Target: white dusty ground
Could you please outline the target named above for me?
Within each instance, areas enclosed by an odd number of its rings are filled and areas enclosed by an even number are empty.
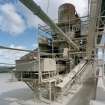
[[[49,105],[47,104],[43,102],[38,100],[37,94],[37,90],[36,93],[35,91],[36,97],[33,93],[25,83],[16,81],[11,82],[11,75],[9,74],[0,74],[0,105]],[[91,99],[94,99],[94,93],[96,85],[95,84],[94,79],[93,79],[89,78],[91,79],[85,79],[88,81],[86,82],[82,85],[81,84],[77,84],[72,87],[74,88],[70,90],[69,94],[68,94],[59,100],[55,102],[52,102],[50,105],[89,105]],[[89,66],[87,72],[86,71],[82,77],[82,80],[87,77],[88,78],[89,75],[90,78],[89,73],[90,69],[91,71],[91,66]],[[87,74],[88,76],[86,76]]]
[[[12,82],[10,81],[11,77],[11,75],[9,74],[0,74],[0,105],[35,105],[33,99],[33,94],[31,90],[22,82],[16,82],[18,81]]]
[[[0,105],[49,105],[40,101],[38,101],[37,97],[34,97],[33,93],[25,83],[21,82],[19,82],[15,81],[11,82],[11,75],[9,74],[0,74]],[[93,95],[92,94],[92,93],[94,89],[94,83],[92,82],[88,82],[90,83],[87,83],[82,86],[80,86],[80,90],[78,85],[78,87],[75,91],[75,92],[70,91],[70,94],[64,97],[64,99],[60,99],[63,101],[51,103],[51,105],[89,105],[90,100],[91,96],[95,96]],[[64,104],[64,101],[68,103]],[[72,93],[76,93],[75,95]]]
[[[0,74],[0,105],[49,105],[43,102],[38,101],[37,97],[34,97],[33,93],[25,83],[16,81],[11,81],[11,74]],[[51,104],[55,105],[59,105],[63,104],[61,100],[60,102],[55,102]],[[65,101],[68,101],[67,97],[65,97]]]

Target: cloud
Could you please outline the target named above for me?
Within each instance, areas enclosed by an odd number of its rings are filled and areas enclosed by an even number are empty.
[[[25,32],[23,31],[29,27],[37,27],[39,23],[40,24],[44,24],[43,23],[37,16],[33,15],[33,13],[26,8],[19,2],[17,2],[18,8],[16,9],[17,5],[15,8],[13,4],[9,3],[4,3],[1,5],[0,6],[0,30],[5,31],[11,34],[12,35],[18,35],[23,32]],[[40,5],[43,10],[54,20],[58,18],[58,7],[62,4],[68,2],[66,3],[70,3],[74,4],[79,15],[82,16],[87,15],[88,11],[88,0],[57,0],[59,1],[55,0],[50,0],[49,2],[49,6],[48,5],[48,0],[33,0],[39,5]],[[20,14],[17,13],[17,11],[21,13],[26,17],[26,20],[21,17]],[[47,7],[49,7],[48,9],[48,10],[47,12]]]
[[[88,0],[33,0],[34,1],[38,4],[47,15],[53,20],[57,22],[58,16],[58,10],[59,6],[63,4],[64,3],[72,3],[75,7],[77,11],[77,12],[79,15],[79,16],[83,17],[81,16],[86,16],[88,13]],[[19,11],[21,11],[22,14],[25,18],[25,20],[27,27],[36,27],[37,29],[38,25],[38,24],[42,24],[42,25],[44,24],[45,26],[44,22],[43,22],[35,15],[27,8],[20,2],[18,0],[17,5],[19,9],[17,11],[21,12]],[[49,3],[47,2],[49,1]],[[48,12],[47,10],[48,8]]]
[[[17,2],[17,5],[19,9],[18,11],[20,12],[20,10],[22,14],[25,18],[25,20],[27,27],[38,27],[38,24],[43,24],[43,22],[35,15],[25,6],[20,2]]]
[[[34,49],[38,48],[38,44],[36,43],[32,45],[33,49]]]
[[[7,4],[0,5],[0,14],[1,12],[0,17],[0,30],[5,31],[9,33],[14,36],[15,35],[17,35],[23,32],[24,32],[25,28],[26,30],[25,22],[22,18],[16,11],[15,6],[14,8],[13,4],[9,3],[5,3]]]
[[[0,63],[4,63],[15,64],[15,60],[16,60],[28,53],[29,52],[15,51],[4,49],[0,49]],[[8,47],[12,48],[25,49],[25,47],[23,46],[17,46],[13,44],[12,44]]]
[[[79,15],[79,16],[83,17],[81,16],[86,16],[88,13],[88,0],[50,0],[48,5],[48,0],[34,0],[42,9],[52,20],[57,20],[58,18],[58,10],[59,6],[63,4],[64,3],[72,3],[75,7],[77,11],[77,12]],[[36,16],[28,9],[22,4],[23,3],[18,2],[18,5],[21,10],[22,14],[26,17],[27,26],[30,27],[37,27],[39,23],[40,24],[43,24],[43,22]],[[47,10],[48,7],[48,12]]]
[[[11,44],[10,47],[11,48],[23,49],[27,49],[25,47],[21,46],[17,46],[13,44]]]
[[[49,17],[50,15],[52,18],[56,18],[57,20],[57,17],[58,13],[57,13],[59,6],[65,3],[72,3],[75,7],[77,11],[80,16],[84,16],[88,14],[88,0],[50,0],[48,5],[48,0],[42,0],[44,1],[40,0],[34,0],[37,4],[38,2],[38,6],[39,4],[43,10],[47,13],[47,7],[49,7],[48,10]]]

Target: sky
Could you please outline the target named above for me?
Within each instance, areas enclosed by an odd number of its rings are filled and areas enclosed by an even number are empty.
[[[36,48],[37,46],[38,30],[38,24],[43,24],[43,23],[37,16],[33,15],[31,11],[27,9],[24,5],[19,2],[19,0],[0,0],[0,45],[7,46],[7,47],[16,48],[29,49],[31,50]],[[57,11],[59,6],[64,3],[71,3],[75,5],[76,10],[80,17],[81,16],[86,16],[88,13],[88,0],[34,0],[46,13],[52,20],[57,20],[58,15]],[[0,63],[14,63],[14,60],[18,59],[25,54],[27,53],[25,52],[21,52],[6,50],[1,50],[0,48]]]

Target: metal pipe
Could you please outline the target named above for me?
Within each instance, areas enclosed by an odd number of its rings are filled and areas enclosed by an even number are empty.
[[[33,52],[35,51],[23,49],[12,48],[4,46],[0,46],[0,49],[4,49],[17,51],[29,52]]]
[[[49,16],[36,4],[33,0],[19,0],[28,8],[36,15],[48,25],[49,25],[54,32],[58,33],[63,37],[66,39],[66,40],[70,45],[71,46],[75,49],[79,50],[79,47],[69,38],[68,37],[55,23],[49,18],[51,17],[47,17]]]

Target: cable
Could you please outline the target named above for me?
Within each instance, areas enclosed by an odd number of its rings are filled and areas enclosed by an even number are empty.
[[[26,52],[34,52],[31,50],[24,49],[12,48],[4,46],[0,46],[0,49],[4,49],[13,50]]]
[[[6,65],[14,65],[16,64],[4,63],[0,63],[1,66],[1,64]]]

